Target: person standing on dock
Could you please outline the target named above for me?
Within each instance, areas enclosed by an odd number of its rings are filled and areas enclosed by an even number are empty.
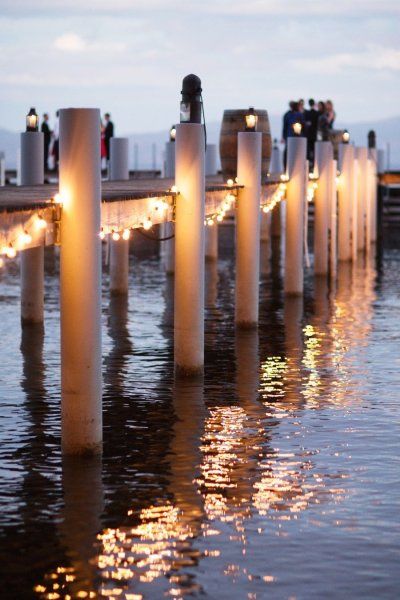
[[[44,137],[44,171],[46,172],[48,168],[49,149],[51,140],[51,136],[52,132],[51,131],[48,123],[49,117],[47,113],[43,113],[43,121],[41,125],[41,131]]]
[[[306,133],[307,139],[307,157],[310,162],[311,167],[314,163],[314,153],[315,143],[317,139],[318,126],[318,122],[319,114],[315,107],[315,102],[312,98],[308,100],[309,108],[305,112]]]
[[[299,103],[291,101],[289,105],[290,106],[290,110],[286,112],[283,118],[283,131],[282,136],[285,144],[284,157],[284,166],[286,169],[287,147],[287,142],[288,138],[298,135],[304,135],[305,126],[305,122],[304,113],[300,112]],[[298,133],[296,126],[300,124],[300,133]]]
[[[53,133],[53,144],[52,153],[54,160],[54,170],[58,172],[59,156],[59,110],[57,110],[56,113],[56,118]]]
[[[110,118],[110,114],[106,112],[104,116],[105,122],[104,138],[105,142],[106,150],[106,156],[108,162],[110,158],[110,139],[115,136],[114,135],[114,125]]]

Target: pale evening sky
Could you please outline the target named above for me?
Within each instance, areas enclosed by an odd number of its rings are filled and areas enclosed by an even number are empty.
[[[23,127],[25,115],[30,106],[53,113],[57,107],[76,106],[95,106],[112,113],[119,134],[164,129],[177,120],[181,78],[191,71],[202,77],[207,121],[220,120],[223,109],[253,105],[278,115],[285,109],[288,99],[301,97],[332,98],[340,118],[349,122],[400,116],[400,0],[336,0],[332,2],[308,0],[91,0],[85,4],[80,0],[0,0],[0,127],[18,131]]]

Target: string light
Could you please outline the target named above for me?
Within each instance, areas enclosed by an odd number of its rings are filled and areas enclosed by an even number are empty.
[[[106,235],[104,230],[102,227],[101,230],[99,234],[100,239],[103,240],[104,240]]]
[[[144,221],[143,226],[143,227],[145,230],[149,230],[152,226],[152,222],[150,218],[149,217]]]
[[[228,187],[232,187],[234,184],[234,183],[233,179],[229,178],[231,179],[228,179],[226,183]]]
[[[120,235],[118,231],[113,231],[112,235],[112,239],[115,241],[118,241],[120,239]]]
[[[46,229],[47,225],[47,223],[45,219],[40,215],[39,214],[36,221],[36,225],[39,230],[42,229]]]
[[[214,221],[213,218],[208,218],[207,220],[207,224],[208,226],[212,226],[214,225]]]
[[[15,249],[12,245],[13,244],[9,244],[9,245],[6,250],[6,254],[8,258],[15,258],[17,253]]]
[[[128,229],[124,229],[122,235],[123,240],[125,240],[126,241],[130,239],[130,230]]]

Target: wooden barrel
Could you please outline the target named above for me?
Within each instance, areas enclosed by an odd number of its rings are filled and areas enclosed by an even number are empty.
[[[220,134],[220,153],[222,172],[224,179],[235,178],[237,173],[237,133],[245,130],[245,117],[249,109],[248,109],[224,110],[223,119]],[[257,131],[262,132],[262,177],[266,177],[269,168],[272,146],[269,120],[267,111],[255,109],[255,113],[258,117]]]

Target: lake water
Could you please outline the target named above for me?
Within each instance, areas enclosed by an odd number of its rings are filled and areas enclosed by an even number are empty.
[[[279,251],[275,246],[271,262],[264,252],[259,331],[236,332],[233,323],[234,273],[232,227],[221,227],[220,261],[206,267],[205,377],[200,381],[173,380],[173,287],[151,242],[136,244],[131,260],[130,300],[109,299],[105,274],[103,301],[104,449],[102,459],[63,460],[60,451],[60,386],[57,258],[51,249],[46,256],[46,333],[19,330],[19,285],[17,264],[11,264],[0,280],[0,439],[0,562],[2,599],[119,598],[127,600],[198,597],[217,599],[398,599],[400,584],[400,438],[400,306],[399,299],[400,251],[393,240],[377,260],[360,258],[356,267],[340,265],[337,284],[331,287],[307,274],[304,298],[283,298]]]

